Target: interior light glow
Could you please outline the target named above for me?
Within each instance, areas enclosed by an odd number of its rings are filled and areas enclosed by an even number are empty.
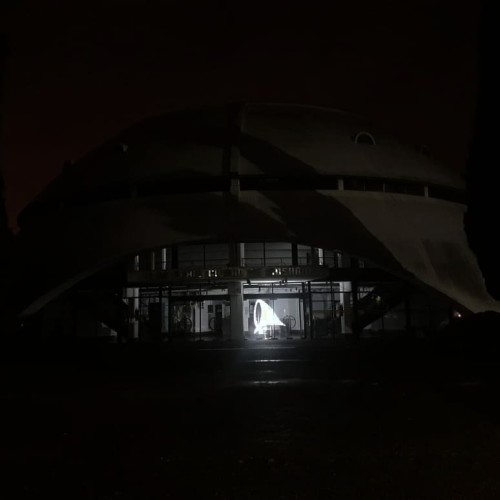
[[[264,334],[269,327],[274,326],[285,326],[276,315],[271,307],[261,299],[258,299],[255,304],[254,309],[254,323],[255,327],[254,334]]]

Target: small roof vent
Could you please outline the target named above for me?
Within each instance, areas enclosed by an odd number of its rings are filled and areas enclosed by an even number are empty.
[[[368,132],[364,131],[360,132],[359,132],[353,137],[353,141],[358,144],[372,145],[376,145],[376,142],[373,136],[373,135]]]

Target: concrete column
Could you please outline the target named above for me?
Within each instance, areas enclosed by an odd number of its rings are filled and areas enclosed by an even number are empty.
[[[129,333],[128,331],[129,338],[137,339],[139,336],[139,322],[136,316],[135,312],[139,310],[139,288],[126,288],[126,296],[129,300],[128,299],[129,309]]]
[[[303,281],[301,285],[302,289],[302,312],[303,330],[303,338],[307,338],[309,330],[308,319],[308,315],[307,311],[308,307],[308,301],[307,296],[306,285]]]
[[[243,243],[239,243],[239,264],[242,268],[244,266],[245,260],[245,244]]]
[[[167,330],[168,336],[168,337],[171,341],[172,338],[173,332],[173,313],[172,292],[172,288],[170,285],[168,288],[167,316],[168,326]]]
[[[357,339],[361,333],[357,325],[358,321],[358,285],[357,281],[352,281],[351,284],[352,309],[351,312],[351,328],[353,335],[354,333]],[[354,329],[352,326],[354,323]]]
[[[343,334],[348,334],[352,333],[352,303],[351,299],[352,291],[351,282],[340,282],[340,304],[343,309],[343,313],[341,319],[341,328]]]
[[[244,243],[229,243],[230,261],[230,265],[233,267],[242,267],[242,262],[244,258]]]
[[[318,248],[318,263],[320,266],[324,265],[324,249],[320,248]]]
[[[307,284],[308,301],[309,309],[309,332],[310,334],[309,336],[312,340],[315,336],[315,324],[313,312],[312,292],[311,289],[311,284],[310,280]]]
[[[343,309],[343,314],[341,318],[341,328],[343,334],[349,334],[353,333],[352,331],[353,309],[352,311],[353,300],[352,296],[353,292],[352,282],[340,282],[340,303]],[[339,263],[341,268],[351,268],[352,261],[350,255],[343,253],[339,254]]]
[[[167,268],[167,250],[166,248],[162,248],[161,251],[161,268],[162,270],[166,270]]]
[[[228,291],[230,299],[230,338],[234,340],[239,340],[244,338],[244,325],[243,302],[243,284],[240,282],[230,282],[228,285]]]

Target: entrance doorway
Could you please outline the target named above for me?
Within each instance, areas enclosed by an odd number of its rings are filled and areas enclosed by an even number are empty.
[[[244,286],[244,333],[246,338],[253,339],[291,339],[304,337],[304,297],[299,284],[291,284],[286,286],[273,283],[261,283]]]

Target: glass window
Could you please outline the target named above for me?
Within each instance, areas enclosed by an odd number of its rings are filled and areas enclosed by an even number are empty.
[[[368,132],[360,132],[355,135],[354,140],[355,143],[360,144],[371,145],[375,145],[376,143],[374,137]]]
[[[300,266],[311,265],[312,257],[311,259],[312,251],[311,246],[303,245],[298,244],[300,245],[297,245],[298,265]]]
[[[171,248],[162,248],[154,250],[154,270],[163,270],[171,268]]]
[[[331,250],[325,250],[324,249],[323,254],[324,265],[331,267],[337,267],[336,263],[336,259],[335,252]]]
[[[203,267],[204,263],[204,258],[203,245],[188,245],[184,246],[179,246],[178,251],[178,262],[179,268],[194,267]]]
[[[206,244],[205,247],[205,267],[224,267],[229,265],[229,246],[226,244]]]
[[[364,183],[362,179],[354,177],[345,177],[344,180],[344,189],[346,190],[350,190],[363,191],[364,189]]]
[[[407,194],[419,196],[424,196],[424,187],[425,186],[414,183],[410,183],[407,185],[406,192]]]
[[[139,254],[139,270],[144,271],[150,271],[154,269],[155,258],[155,254],[154,251],[148,250],[150,251],[144,251]]]
[[[393,181],[389,181],[385,183],[385,191],[391,193],[406,194],[407,187],[406,183],[402,182]]]
[[[256,266],[256,267],[264,265],[264,245],[263,241],[258,243],[244,243],[244,260],[245,266]]]
[[[350,268],[351,266],[351,257],[349,254],[345,253],[338,253],[338,257],[339,267],[342,268]]]
[[[365,191],[379,192],[383,192],[383,182],[382,180],[374,179],[366,179],[364,182],[364,187]]]
[[[269,266],[278,265],[276,266],[285,265],[292,265],[292,248],[291,243],[283,242],[265,242],[265,265]]]

